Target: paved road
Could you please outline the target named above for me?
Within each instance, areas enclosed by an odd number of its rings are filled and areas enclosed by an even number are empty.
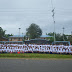
[[[18,59],[0,59],[0,72],[72,72],[72,60],[32,60]]]

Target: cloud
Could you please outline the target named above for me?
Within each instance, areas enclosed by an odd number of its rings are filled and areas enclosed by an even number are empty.
[[[1,24],[0,26],[5,30],[7,30],[6,33],[18,34],[19,31],[18,28],[21,27],[21,34],[22,32],[24,33],[26,32],[26,28],[28,28],[31,23],[35,23],[38,24],[43,31],[43,34],[50,33],[48,32],[53,32],[54,30],[54,26],[52,16],[52,14],[51,9],[52,11],[51,1],[49,0],[0,0],[0,24]],[[63,32],[62,28],[65,27],[65,34],[69,34],[71,33],[72,25],[72,3],[71,5],[72,1],[72,0],[53,0],[53,5],[55,8],[55,17],[56,25],[55,23],[56,32],[59,33],[63,33]]]

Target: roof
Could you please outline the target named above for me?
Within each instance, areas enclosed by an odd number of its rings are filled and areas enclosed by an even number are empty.
[[[54,36],[47,35],[43,35],[40,37],[52,37]]]
[[[12,37],[24,37],[24,35],[12,35],[14,36],[9,36]]]
[[[12,37],[24,37],[26,35],[12,35],[14,36],[9,36]],[[39,37],[52,37],[54,36],[46,35],[42,35],[42,36]]]
[[[41,39],[38,38],[34,39],[29,39],[32,40],[44,40],[46,39]]]

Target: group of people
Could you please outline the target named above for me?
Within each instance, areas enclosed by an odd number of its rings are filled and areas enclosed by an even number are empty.
[[[0,53],[44,53],[57,54],[72,54],[72,46],[70,45],[71,46],[63,45],[44,45],[30,44],[0,44]]]

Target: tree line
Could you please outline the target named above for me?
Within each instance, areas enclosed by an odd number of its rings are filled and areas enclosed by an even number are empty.
[[[40,38],[40,37],[42,34],[42,30],[37,24],[33,23],[26,29],[26,36],[25,34],[24,39],[28,37],[30,39]],[[65,35],[64,33],[64,40],[63,39],[63,35],[60,33],[55,33],[55,37],[56,41],[69,41],[72,42],[72,36],[70,35]],[[9,36],[14,36],[11,34],[5,34],[6,30],[3,30],[0,26],[0,40],[4,37],[9,38]],[[51,31],[50,33],[46,33],[46,35],[54,36],[54,32],[52,33]],[[54,38],[50,38],[50,41],[54,41]]]

